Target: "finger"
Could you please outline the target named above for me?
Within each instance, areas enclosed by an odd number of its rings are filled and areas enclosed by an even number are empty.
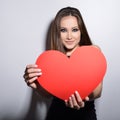
[[[80,106],[82,109],[85,105],[85,103],[83,102],[82,103],[81,101]]]
[[[65,100],[65,105],[68,106],[68,102],[69,101]]]
[[[25,73],[29,70],[27,69],[36,68],[39,66],[35,64],[29,64],[28,66],[27,64],[25,71],[24,70]]]
[[[32,68],[37,68],[39,66],[35,64],[30,64],[26,66],[27,69]]]
[[[76,98],[72,93],[71,100],[72,98],[72,103],[75,109],[80,109],[80,107],[78,103],[77,102]]]
[[[79,91],[75,91],[75,96],[78,102],[81,102],[82,100],[78,92]]]
[[[69,97],[68,106],[71,106],[69,107],[73,108],[73,105],[71,97]]]
[[[28,74],[28,78],[38,77],[42,75],[42,72],[38,72],[40,73],[34,73]]]
[[[37,73],[41,72],[41,69],[37,68],[30,68],[26,70],[26,74],[33,73]]]
[[[84,107],[84,105],[85,105],[80,96],[78,92],[76,91],[75,90],[75,95],[77,102],[80,107]]]
[[[42,75],[42,72],[38,72],[40,73],[33,73],[24,75],[25,81],[32,79],[30,78],[38,77]]]
[[[89,101],[89,97],[88,96],[84,98],[86,99],[83,101]]]
[[[38,86],[34,83],[28,84],[29,87],[36,89],[37,87]]]
[[[28,85],[32,83],[37,80],[38,77],[34,77],[28,80],[26,80],[26,82]]]
[[[26,74],[25,75],[24,73],[23,78],[26,79]]]

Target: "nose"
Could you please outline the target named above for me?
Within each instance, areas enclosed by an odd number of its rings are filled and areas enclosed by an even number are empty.
[[[67,33],[67,38],[68,40],[72,39],[72,33],[70,32]]]

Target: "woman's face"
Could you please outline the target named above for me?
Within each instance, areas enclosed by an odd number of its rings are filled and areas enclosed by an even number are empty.
[[[80,40],[81,36],[81,33],[78,25],[77,18],[73,16],[66,16],[62,18],[60,24],[60,38],[62,42],[62,43],[66,49],[66,54],[72,55],[71,54],[79,45]]]

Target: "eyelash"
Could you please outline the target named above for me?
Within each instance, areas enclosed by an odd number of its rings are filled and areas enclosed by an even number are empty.
[[[80,30],[77,28],[72,29],[73,32],[76,32]],[[60,32],[66,32],[67,30],[63,28],[64,29],[60,29]]]
[[[68,30],[64,29],[60,29],[61,32],[66,32]]]
[[[75,28],[71,31],[76,32],[80,30],[77,28]]]

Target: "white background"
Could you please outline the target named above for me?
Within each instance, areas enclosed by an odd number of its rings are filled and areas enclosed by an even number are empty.
[[[102,96],[101,98],[97,100],[96,105],[98,120],[120,120],[120,116],[119,114],[120,108],[120,104],[119,102],[120,98],[119,94],[120,94],[120,52],[119,54],[120,48],[120,13],[119,15],[120,7],[119,9],[120,4],[119,0],[45,0],[41,2],[40,0],[0,0],[0,120],[21,120],[28,115],[29,116],[36,116],[40,120],[44,120],[45,115],[46,111],[46,104],[48,101],[40,97],[32,95],[32,90],[26,86],[24,81],[23,76],[24,71],[27,64],[34,63],[38,55],[44,51],[45,45],[46,35],[48,28],[50,22],[56,14],[58,10],[66,6],[70,6],[78,8],[81,12],[89,33],[92,41],[100,47],[106,57],[108,65],[107,72],[104,78],[104,82]],[[33,101],[31,104],[31,99]]]

